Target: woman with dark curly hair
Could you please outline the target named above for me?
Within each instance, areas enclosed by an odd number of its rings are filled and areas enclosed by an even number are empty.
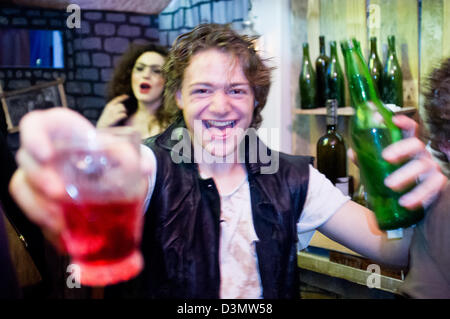
[[[162,72],[162,66],[164,63],[167,55],[167,51],[164,47],[154,44],[138,45],[132,44],[122,57],[108,86],[107,97],[109,101],[105,107],[97,123],[97,127],[106,127],[120,125],[134,126],[141,134],[142,138],[146,138],[159,133],[170,123],[170,115],[163,109],[163,94],[165,82]]]

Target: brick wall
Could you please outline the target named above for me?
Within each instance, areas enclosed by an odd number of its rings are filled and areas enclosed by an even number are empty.
[[[0,28],[6,27],[44,29],[59,29],[63,32],[64,54],[64,69],[26,68],[0,68],[0,82],[4,91],[8,91],[28,87],[38,83],[51,81],[59,77],[65,79],[64,85],[67,98],[68,106],[82,114],[93,123],[97,121],[105,104],[106,83],[110,80],[114,66],[121,55],[131,43],[158,42],[158,15],[143,15],[139,14],[86,10],[81,10],[81,27],[72,29],[66,28],[66,21],[69,13],[64,10],[57,10],[21,7],[17,6],[13,7],[2,5],[0,9]],[[19,133],[7,134],[7,139],[11,150],[15,153],[19,146]],[[0,108],[0,127],[3,133],[7,127],[2,108]]]
[[[242,23],[247,17],[250,4],[248,0],[194,0],[186,1],[181,0],[170,2],[168,6],[159,14],[159,36],[161,45],[171,46],[177,36],[189,31],[197,25],[201,23],[231,23],[236,30],[242,30]]]
[[[22,88],[61,77],[65,79],[65,89],[69,107],[78,111],[93,122],[97,120],[105,104],[106,83],[110,80],[114,67],[122,53],[127,49],[130,43],[158,42],[158,16],[127,13],[81,10],[81,28],[70,29],[66,27],[67,13],[63,10],[56,10],[20,7],[0,7],[0,27],[13,27],[43,29],[58,29],[63,31],[64,50],[65,58],[65,69],[0,68],[0,81],[5,91]]]

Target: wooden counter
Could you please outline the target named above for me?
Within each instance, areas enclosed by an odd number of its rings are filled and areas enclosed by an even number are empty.
[[[403,281],[404,274],[403,270],[393,269],[380,265],[333,241],[317,231],[312,239],[308,248],[298,253],[298,265],[301,269],[330,277],[328,281],[322,281],[321,285],[319,280],[312,280],[312,283],[318,283],[321,289],[326,290],[329,288],[331,292],[338,283],[332,281],[340,281],[344,280],[368,290],[376,290],[394,295]],[[370,269],[371,265],[376,265],[380,271],[377,281],[380,285],[373,289],[369,286],[373,273]],[[347,285],[346,289],[349,289]]]
[[[310,246],[322,248],[329,250],[348,254],[356,256],[362,256],[338,243],[334,241],[333,241],[318,231],[316,231],[310,242]]]

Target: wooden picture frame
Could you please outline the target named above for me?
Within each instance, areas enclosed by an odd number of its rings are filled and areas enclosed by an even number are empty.
[[[27,88],[11,91],[4,92],[0,85],[0,98],[6,120],[8,132],[13,133],[18,132],[20,119],[27,113],[33,110],[39,110],[55,107],[68,107],[63,84],[65,80],[59,78],[54,81],[38,84]]]

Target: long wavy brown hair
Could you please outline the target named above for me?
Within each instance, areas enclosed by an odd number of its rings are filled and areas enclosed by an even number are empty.
[[[124,104],[127,109],[128,116],[130,116],[137,111],[138,104],[136,98],[133,93],[131,85],[131,74],[136,61],[144,52],[155,52],[167,59],[168,51],[165,47],[151,43],[148,44],[132,44],[122,56],[113,74],[112,79],[108,84],[107,93],[107,97],[108,101],[119,95],[126,94],[130,97]],[[171,114],[167,113],[164,108],[162,103],[155,113],[156,120],[161,128],[165,128],[170,124]]]
[[[177,91],[181,89],[182,82],[185,69],[189,66],[190,60],[194,55],[200,51],[214,48],[224,52],[229,53],[238,58],[255,96],[255,106],[253,114],[253,119],[250,127],[258,128],[262,121],[261,113],[266,103],[271,83],[271,74],[272,68],[265,65],[265,61],[257,54],[254,45],[255,38],[239,34],[232,29],[230,25],[212,24],[200,24],[191,31],[181,35],[176,39],[169,53],[169,55],[163,67],[163,71],[166,78],[166,85],[164,93],[164,107],[167,112],[173,116],[180,116],[181,112],[178,110],[175,98]]]

